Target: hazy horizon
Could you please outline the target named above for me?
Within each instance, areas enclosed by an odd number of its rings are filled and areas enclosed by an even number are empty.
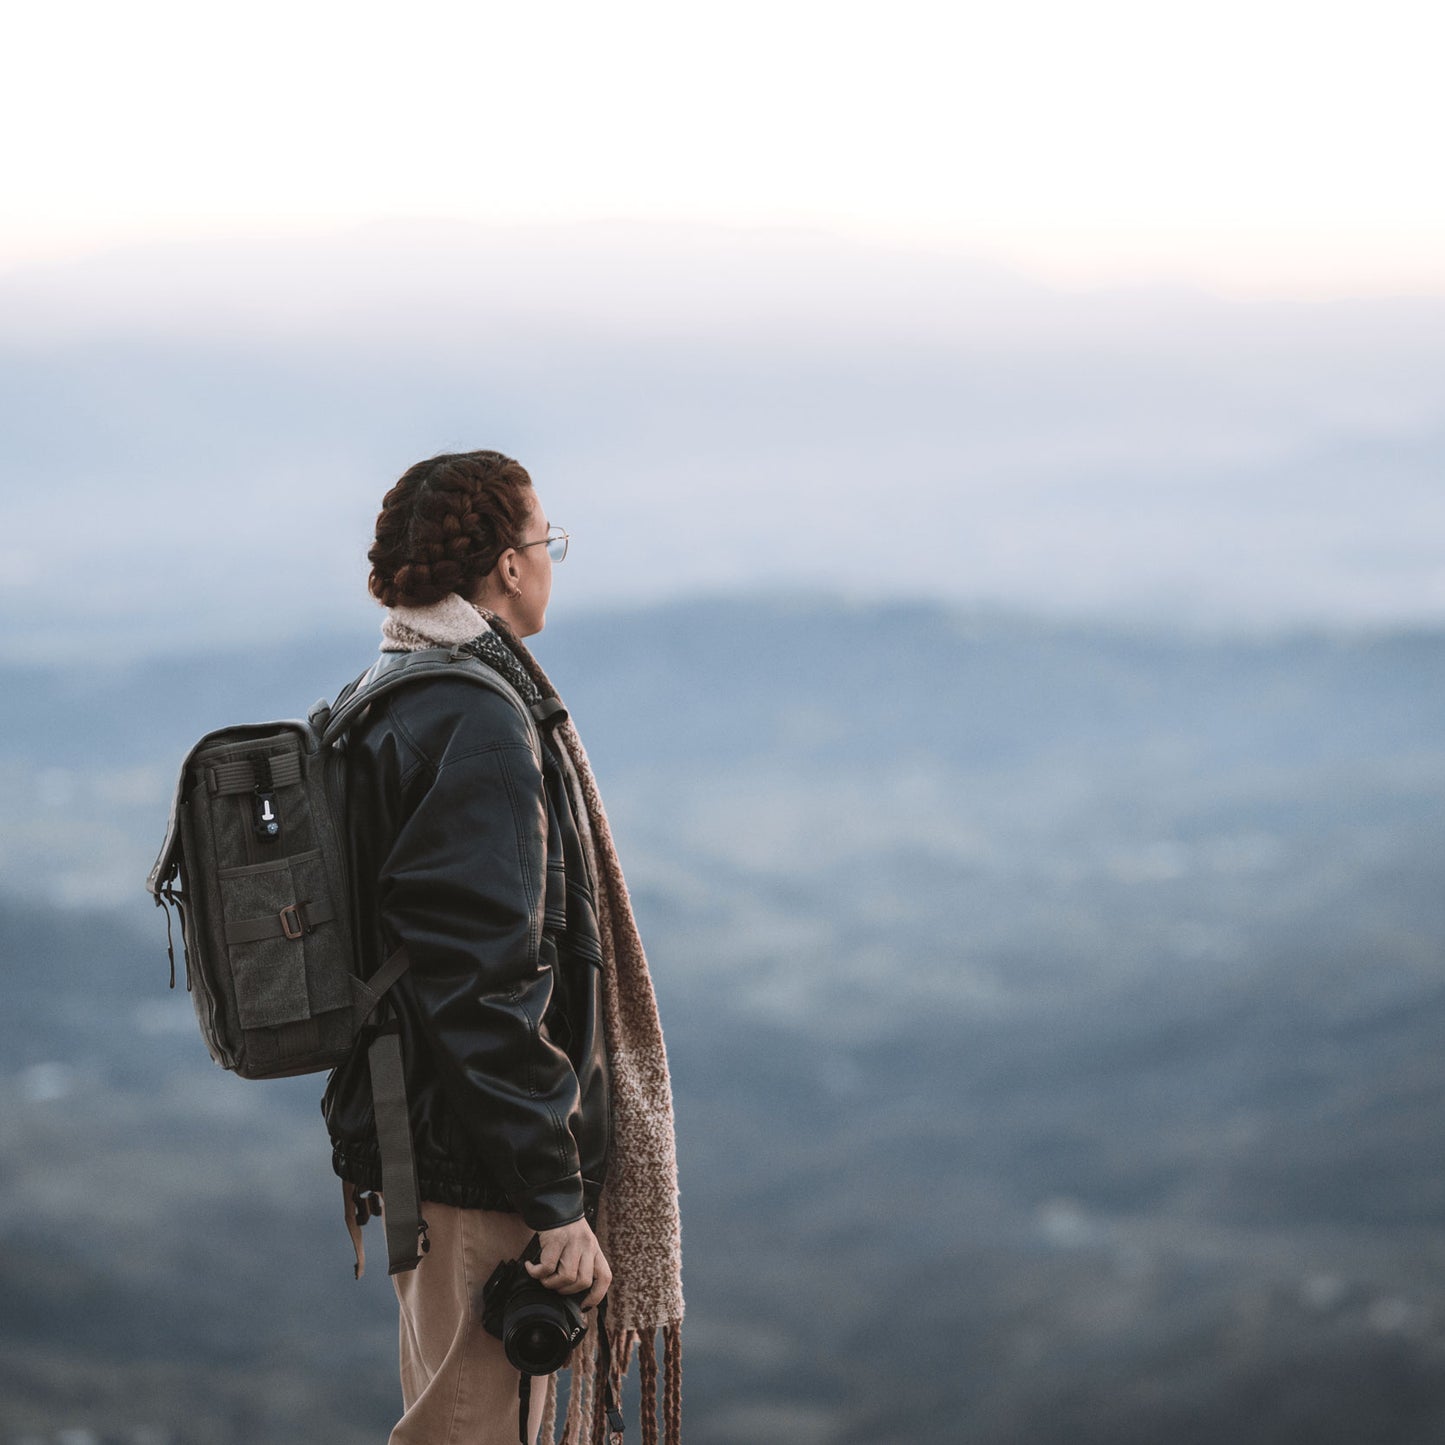
[[[782,593],[934,598],[955,605],[1232,630],[1435,624],[1445,618],[1445,300],[1302,303],[1223,300],[1190,290],[1058,291],[963,255],[871,246],[814,231],[703,227],[418,228],[399,223],[314,241],[143,246],[0,281],[0,404],[7,415],[0,599],[9,657],[81,640],[260,638],[357,625],[366,616],[365,553],[381,494],[409,463],[439,451],[492,445],[521,458],[547,509],[575,538],[556,590],[559,613],[700,595]]]

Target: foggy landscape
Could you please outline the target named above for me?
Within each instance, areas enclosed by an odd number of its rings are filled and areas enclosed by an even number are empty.
[[[570,535],[535,651],[567,702],[599,778],[657,989],[675,1091],[684,1249],[684,1436],[707,1445],[1442,1445],[1445,1415],[1445,191],[1430,182],[1445,121],[1440,7],[1220,0],[1198,14],[1156,4],[838,7],[815,0],[376,8],[254,0],[243,13],[174,0],[80,1],[7,15],[0,95],[7,147],[0,236],[0,1445],[354,1445],[385,1440],[398,1415],[397,1310],[379,1230],[358,1283],[314,1077],[246,1083],[212,1064],[145,880],[161,842],[181,756],[211,728],[302,716],[366,669],[379,643],[366,559],[383,494],[417,461],[494,448],[528,469],[547,520]],[[629,1382],[626,1439],[650,1436]]]
[[[821,598],[661,606],[574,620],[539,641],[599,766],[657,979],[677,1091],[686,1240],[688,1436],[700,1442],[1067,1441],[1419,1442],[1438,1439],[1445,1337],[1440,1031],[1445,1015],[1440,956],[1445,635],[1426,630],[1225,640],[917,604],[865,605]],[[4,675],[3,1121],[0,1125],[0,1439],[190,1444],[380,1439],[394,1413],[394,1308],[382,1270],[355,1286],[317,1103],[321,1080],[244,1084],[210,1065],[183,993],[167,993],[163,926],[138,886],[160,836],[170,768],[185,741],[219,720],[294,714],[363,667],[373,641],[360,633],[267,652],[180,654],[109,667],[9,668]]]
[[[210,1065],[183,990],[167,991],[163,922],[142,893],[183,749],[217,724],[296,715],[364,669],[377,643],[363,560],[380,494],[408,463],[441,449],[499,445],[530,467],[549,515],[574,536],[538,653],[568,700],[601,777],[658,984],[678,1103],[686,1253],[688,1437],[699,1444],[900,1445],[906,1440],[1043,1445],[1434,1445],[1445,1419],[1442,889],[1445,331],[1440,300],[1232,301],[1175,285],[1060,290],[969,254],[724,226],[423,226],[408,221],[302,240],[158,242],[0,273],[0,395],[6,415],[0,577],[0,1445],[319,1445],[382,1438],[396,1411],[394,1303],[383,1271],[355,1285],[313,1079],[247,1085]]]

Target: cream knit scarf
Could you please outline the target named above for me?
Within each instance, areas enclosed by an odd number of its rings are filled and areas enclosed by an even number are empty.
[[[669,1071],[652,982],[602,800],[583,745],[570,719],[555,728],[571,796],[592,866],[604,962],[604,1024],[609,1056],[613,1145],[600,1208],[598,1236],[614,1275],[606,1312],[617,1386],[637,1349],[642,1396],[641,1445],[657,1445],[658,1366],[654,1336],[660,1328],[664,1342],[662,1397],[666,1445],[680,1445],[681,1325],[684,1310],[681,1283],[681,1241],[674,1125]],[[402,651],[463,644],[490,630],[506,644],[545,699],[558,696],[539,665],[504,621],[453,594],[431,607],[390,609],[382,628],[383,650]],[[591,1445],[602,1440],[605,1426],[602,1390],[595,1388],[596,1343],[593,1329],[575,1352],[562,1445]],[[557,1375],[551,1375],[541,1440],[556,1440]]]

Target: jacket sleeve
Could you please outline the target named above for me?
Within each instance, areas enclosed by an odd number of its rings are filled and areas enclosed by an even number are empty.
[[[524,722],[510,701],[470,684],[465,707],[443,710],[437,723],[415,723],[410,739],[420,760],[404,784],[402,820],[377,878],[382,929],[409,949],[410,967],[401,1004],[428,1049],[443,1092],[498,1183],[532,1229],[552,1228],[583,1217],[585,1205],[574,1131],[580,1107],[578,1079],[565,1052],[550,1041],[542,1022],[553,993],[552,952],[542,941],[546,867],[547,817],[542,775]]]

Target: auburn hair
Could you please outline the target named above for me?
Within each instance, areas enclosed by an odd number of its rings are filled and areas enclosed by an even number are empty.
[[[535,502],[530,476],[518,462],[498,452],[485,450],[440,455],[410,467],[385,495],[369,552],[369,592],[386,606],[427,606],[454,592],[470,599],[505,550],[521,542]]]

